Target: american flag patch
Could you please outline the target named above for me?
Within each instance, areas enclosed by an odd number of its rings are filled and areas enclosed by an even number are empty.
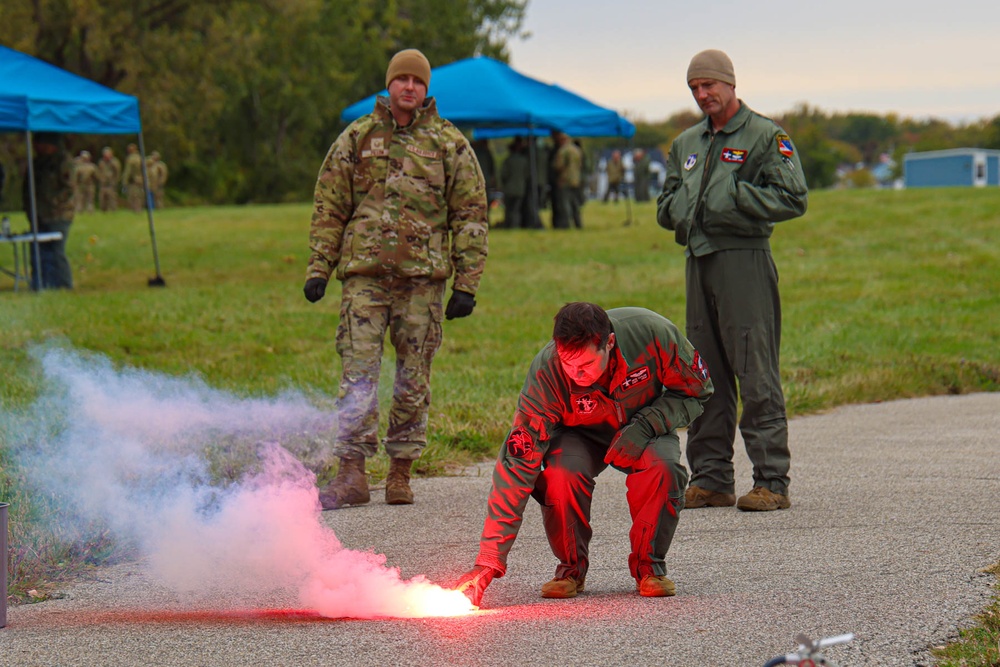
[[[791,158],[794,154],[794,149],[789,136],[785,134],[779,134],[776,139],[779,153],[786,157]]]
[[[722,151],[721,156],[722,162],[739,163],[744,163],[749,152],[745,150],[725,147]]]

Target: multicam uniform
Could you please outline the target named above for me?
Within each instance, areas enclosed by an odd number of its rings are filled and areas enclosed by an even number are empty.
[[[565,375],[552,340],[535,356],[525,380],[512,426],[495,467],[487,514],[476,564],[493,568],[502,576],[506,571],[507,557],[519,529],[530,494],[540,503],[550,546],[560,562],[555,577],[584,579],[589,565],[590,513],[594,478],[607,467],[602,460],[615,433],[637,415],[646,419],[656,434],[635,466],[627,470],[627,499],[632,515],[630,571],[637,581],[648,574],[665,575],[665,560],[683,504],[687,473],[680,461],[680,447],[676,429],[686,426],[702,412],[702,405],[712,393],[712,382],[696,351],[669,320],[651,311],[632,307],[608,310],[616,340],[609,363],[608,386],[579,387]]]
[[[558,201],[553,213],[553,228],[569,228],[571,224],[577,228],[582,227],[579,191],[582,181],[583,155],[581,149],[575,145],[572,141],[567,139],[563,144],[559,146],[553,159],[553,165],[556,178],[554,196]]]
[[[386,98],[379,98],[372,113],[353,122],[332,145],[318,175],[310,236],[311,252],[306,279],[335,277],[343,283],[336,349],[342,358],[338,433],[334,451],[337,456],[372,456],[376,452],[378,420],[377,388],[386,329],[397,354],[395,388],[385,445],[390,458],[417,459],[426,443],[427,414],[430,402],[430,367],[442,337],[442,301],[446,280],[454,273],[453,289],[475,295],[487,258],[487,206],[484,178],[468,141],[453,125],[439,116],[433,98],[428,99],[407,127],[397,126]]]
[[[75,166],[74,175],[74,181],[76,201],[75,208],[77,213],[94,212],[94,200],[98,175],[96,165],[88,159],[81,159]]]
[[[786,496],[790,458],[785,407],[778,366],[781,322],[777,272],[768,243],[775,224],[804,214],[807,203],[807,189],[800,161],[789,136],[771,120],[759,115],[741,102],[740,109],[719,132],[711,132],[711,118],[683,132],[673,143],[667,161],[665,183],[657,205],[658,224],[675,232],[676,243],[686,246],[687,335],[700,352],[716,380],[716,393],[689,431],[687,453],[692,472],[691,485],[719,493],[734,492],[733,447],[736,426],[737,382],[743,410],[739,425],[753,468],[754,485]]]
[[[118,206],[118,185],[122,167],[120,160],[113,156],[109,160],[103,157],[97,162],[98,179],[100,186],[99,195],[100,211],[116,211]]]
[[[145,195],[144,191],[142,167],[142,158],[138,152],[131,152],[126,158],[122,179],[122,183],[126,190],[126,195],[129,207],[134,212],[138,213],[143,209]]]

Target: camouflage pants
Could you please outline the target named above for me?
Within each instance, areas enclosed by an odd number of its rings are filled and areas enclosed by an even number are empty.
[[[101,211],[115,211],[118,207],[118,195],[115,185],[109,186],[101,186],[99,198],[100,198],[100,207]]]
[[[78,213],[94,211],[94,205],[95,189],[93,185],[79,188],[76,193],[76,199],[75,208]]]
[[[137,185],[131,184],[127,186],[127,199],[129,207],[132,211],[137,213],[143,210],[145,206],[145,192],[141,183]]]
[[[339,423],[334,454],[340,457],[351,455],[373,456],[377,452],[379,411],[377,392],[386,331],[396,352],[395,380],[387,433],[384,443],[386,453],[392,458],[417,459],[426,444],[427,417],[431,399],[430,382],[431,363],[442,341],[442,304],[445,282],[423,279],[378,278],[352,276],[343,281],[340,317],[336,340],[337,351],[343,361],[338,400]]]

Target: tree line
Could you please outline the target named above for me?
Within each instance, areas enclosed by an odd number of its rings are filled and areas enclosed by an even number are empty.
[[[385,70],[392,55],[403,48],[420,47],[434,67],[479,54],[507,61],[507,40],[520,35],[527,0],[4,0],[0,5],[0,43],[122,92],[139,97],[146,150],[158,149],[170,167],[170,195],[195,202],[224,203],[300,201],[310,198],[322,157],[343,127],[338,116],[345,106],[384,87]],[[107,143],[120,155],[135,137],[75,136],[72,147],[97,152]],[[23,137],[0,135],[5,155],[23,155]]]
[[[158,149],[170,167],[169,195],[179,203],[236,203],[308,201],[324,153],[343,127],[338,115],[343,108],[384,86],[384,71],[393,52],[417,45],[435,67],[478,54],[508,61],[507,42],[527,36],[521,31],[528,0],[4,0],[0,7],[0,42],[139,99],[147,150]],[[793,136],[811,188],[835,186],[841,164],[874,166],[883,154],[893,156],[900,171],[904,152],[971,146],[1000,149],[1000,117],[957,126],[938,119],[919,120],[865,113],[829,113],[804,103],[775,119]],[[686,109],[658,122],[639,121],[633,139],[585,139],[584,146],[591,152],[610,147],[660,147],[665,152],[678,133],[701,119],[695,111]],[[111,145],[120,156],[133,137],[77,136],[71,145],[97,154],[103,145]],[[0,134],[0,154],[23,157],[23,137]]]

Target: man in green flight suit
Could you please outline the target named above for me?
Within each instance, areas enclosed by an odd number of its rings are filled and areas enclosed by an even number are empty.
[[[490,581],[506,574],[508,556],[521,524],[529,497],[538,500],[549,545],[559,562],[553,579],[541,587],[542,598],[572,598],[584,590],[589,561],[591,503],[596,477],[610,465],[626,474],[627,500],[632,518],[628,564],[637,592],[644,597],[671,597],[676,591],[674,582],[667,578],[665,561],[683,506],[687,472],[682,464],[677,429],[685,427],[698,415],[712,391],[712,380],[693,346],[668,319],[652,311],[633,307],[606,310],[593,303],[581,302],[566,304],[555,316],[552,340],[534,357],[522,388],[512,426],[498,456],[476,563],[455,585],[478,606]]]
[[[471,146],[459,130],[438,115],[434,98],[426,96],[432,73],[427,58],[415,48],[398,52],[389,63],[386,78],[388,97],[378,97],[373,112],[354,121],[333,143],[324,161],[316,183],[309,244],[311,251],[303,293],[310,302],[321,300],[332,277],[342,282],[336,346],[342,365],[338,402],[338,426],[333,452],[341,462],[336,477],[319,495],[324,510],[370,502],[364,461],[376,453],[378,442],[378,386],[384,341],[387,331],[396,352],[395,386],[384,447],[391,460],[385,498],[388,504],[410,504],[414,499],[409,483],[412,464],[426,446],[431,364],[442,340],[442,321],[471,315],[487,255],[487,198],[483,174]],[[446,280],[454,276],[448,307],[441,312]]]
[[[788,493],[790,458],[786,412],[779,371],[781,319],[777,272],[768,242],[776,223],[803,215],[807,206],[807,188],[799,158],[791,139],[777,124],[753,111],[736,96],[733,63],[723,51],[706,50],[692,57],[687,74],[688,85],[706,120],[679,134],[668,154],[664,187],[657,201],[657,223],[674,232],[676,242],[686,248],[686,335],[703,356],[715,382],[715,392],[688,432],[687,456],[692,476],[686,495],[686,508],[736,506],[743,511],[768,511],[791,507]],[[753,469],[753,489],[736,500],[733,461],[738,399],[743,403],[739,426]]]

